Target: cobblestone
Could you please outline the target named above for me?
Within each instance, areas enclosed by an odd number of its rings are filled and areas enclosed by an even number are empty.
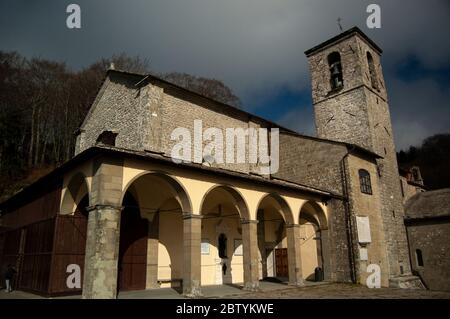
[[[227,298],[240,298],[263,299],[450,299],[450,291],[433,291],[423,290],[401,289],[388,288],[372,289],[360,285],[346,284],[326,284],[321,285],[297,288],[291,288],[272,291],[267,291],[242,295],[227,296]]]

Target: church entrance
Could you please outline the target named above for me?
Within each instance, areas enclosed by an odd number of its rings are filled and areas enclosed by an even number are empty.
[[[147,251],[148,221],[141,217],[137,202],[130,193],[127,193],[123,201],[124,209],[121,216],[120,239],[118,279],[118,287],[120,291],[133,290],[142,290],[146,288]]]
[[[280,249],[275,249],[275,254],[276,272],[276,276],[279,277],[287,277],[289,276],[288,267],[288,255],[287,248],[282,248]]]

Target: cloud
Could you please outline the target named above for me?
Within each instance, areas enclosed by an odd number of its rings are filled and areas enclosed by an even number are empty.
[[[422,140],[431,135],[444,132],[450,132],[450,93],[449,86],[443,87],[435,80],[431,78],[423,78],[413,81],[405,81],[394,79],[389,88],[390,96],[390,107],[397,149],[405,149],[412,145],[418,145]]]
[[[437,101],[428,108],[443,104],[447,94],[429,89],[425,91],[423,87],[414,83],[398,83],[394,70],[408,56],[417,56],[423,66],[430,69],[450,68],[450,42],[448,38],[450,27],[450,2],[446,0],[412,0],[406,1],[376,0],[382,10],[382,29],[369,31],[365,26],[367,5],[374,2],[366,0],[225,0],[152,0],[132,0],[125,2],[121,0],[76,0],[82,11],[82,30],[68,30],[65,25],[67,0],[34,2],[21,0],[0,3],[0,50],[16,50],[27,56],[39,56],[64,61],[73,68],[80,68],[88,65],[99,58],[122,52],[148,58],[154,70],[159,72],[176,71],[220,79],[232,88],[242,99],[247,109],[254,110],[267,98],[276,95],[276,91],[286,87],[301,92],[309,90],[309,73],[306,58],[302,52],[340,32],[336,20],[341,16],[344,29],[358,25],[385,50],[383,62],[387,82],[397,83],[389,90],[396,108],[395,121],[397,135],[402,136],[401,130],[409,128],[400,117],[409,113],[409,105],[401,100],[414,102],[410,89],[417,89],[423,94],[433,94],[429,98]],[[428,123],[434,122],[436,112],[425,109],[417,109],[416,132],[423,130],[420,136],[433,132]],[[419,141],[399,136],[399,144]],[[303,103],[299,103],[299,107],[291,110],[301,116]],[[305,122],[305,127],[312,124]]]
[[[293,130],[302,134],[313,136],[315,135],[315,127],[313,117],[313,110],[312,106],[301,106],[288,112],[277,120],[277,123],[285,127]]]

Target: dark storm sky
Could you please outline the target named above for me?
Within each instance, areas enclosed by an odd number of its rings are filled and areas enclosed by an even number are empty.
[[[352,0],[222,0],[130,0],[126,1],[110,0],[64,0],[44,1],[0,0],[0,50],[10,51],[14,50],[28,57],[34,56],[66,62],[73,69],[83,68],[100,58],[123,52],[148,58],[154,71],[176,71],[220,79],[233,89],[242,100],[245,109],[304,133],[313,134],[313,122],[308,69],[304,51],[339,32],[336,19],[341,16],[344,29],[357,25],[384,49],[383,64],[390,101],[396,141],[399,149],[418,144],[426,137],[432,134],[450,131],[450,0],[409,1],[391,0],[376,1]],[[366,8],[369,3],[378,3],[382,9],[382,29],[368,30],[365,23],[367,17]],[[81,8],[82,29],[72,31],[66,27],[66,6],[71,3],[79,4]]]

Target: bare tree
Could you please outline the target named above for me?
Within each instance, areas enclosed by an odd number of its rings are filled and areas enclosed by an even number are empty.
[[[169,82],[173,83],[184,88],[226,104],[229,104],[236,107],[241,107],[241,103],[238,97],[233,93],[231,89],[222,82],[218,80],[198,77],[184,73],[171,72],[171,73],[161,74],[161,77]]]

